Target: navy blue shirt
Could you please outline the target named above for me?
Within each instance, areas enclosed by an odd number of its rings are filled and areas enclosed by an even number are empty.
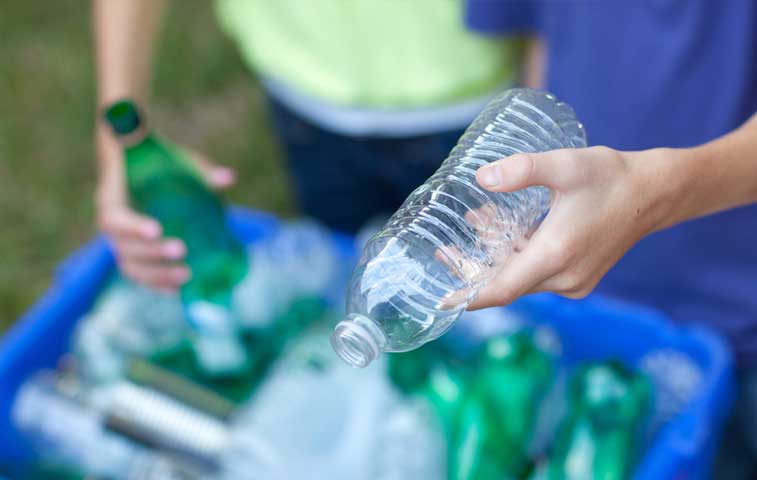
[[[685,147],[704,143],[733,130],[757,111],[757,2],[752,0],[638,0],[566,1],[544,0],[468,0],[467,19],[470,28],[487,34],[537,33],[546,41],[548,49],[546,88],[573,106],[580,120],[585,124],[590,144],[628,150],[662,147]],[[599,292],[659,307],[681,322],[705,322],[729,337],[741,366],[757,365],[757,207],[746,207],[688,222],[648,237],[627,253],[598,286]]]

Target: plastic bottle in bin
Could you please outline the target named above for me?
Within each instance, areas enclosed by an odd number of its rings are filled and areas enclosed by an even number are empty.
[[[176,295],[161,293],[137,284],[118,276],[99,298],[96,305],[79,323],[75,332],[72,349],[77,359],[81,374],[91,381],[98,382],[106,382],[115,380],[124,375],[125,368],[131,358],[165,354],[180,348],[185,337],[185,321],[180,301]]]
[[[331,354],[328,342],[328,332],[315,329],[306,333],[291,343],[271,371],[267,380],[240,414],[237,421],[241,429],[257,435],[267,447],[258,449],[269,453],[267,463],[273,467],[260,478],[279,480],[320,478],[338,480],[343,479],[368,478],[366,472],[377,454],[374,445],[380,427],[386,420],[387,407],[394,401],[394,393],[379,363],[369,370],[358,372],[345,365]]]
[[[238,315],[241,328],[246,331],[257,331],[269,329],[276,320],[285,314],[294,302],[305,297],[326,298],[330,296],[332,285],[338,276],[339,264],[334,248],[334,243],[330,233],[326,228],[313,221],[307,220],[299,220],[282,223],[275,232],[266,238],[252,244],[249,248],[251,258],[248,275],[234,288],[233,301],[234,308]]]
[[[450,457],[450,479],[510,479],[523,478],[530,470],[529,447],[533,439],[542,401],[555,376],[555,362],[551,352],[546,351],[534,340],[533,331],[522,329],[513,333],[493,337],[484,345],[468,392],[461,408],[459,420],[460,425],[455,435]]]
[[[14,425],[24,433],[31,444],[41,456],[40,461],[56,465],[55,475],[43,478],[62,478],[62,468],[76,468],[86,474],[104,478],[121,479],[163,480],[169,478],[197,479],[202,478],[198,472],[196,477],[190,467],[181,465],[170,458],[128,439],[108,427],[108,414],[86,404],[78,387],[71,385],[66,385],[66,381],[49,372],[44,372],[31,378],[20,389],[15,399],[12,412]]]
[[[336,326],[332,339],[333,348],[346,362],[357,367],[365,367],[383,351],[395,352],[411,350],[438,337],[448,329],[479,291],[506,263],[509,256],[528,236],[546,214],[551,202],[548,188],[537,186],[509,193],[488,192],[477,185],[475,171],[485,164],[519,152],[534,152],[587,146],[584,131],[570,107],[547,93],[525,89],[513,89],[494,99],[470,126],[437,172],[413,192],[380,232],[369,241],[355,270],[348,292],[346,306],[347,318]]]
[[[533,478],[537,480],[584,480],[588,479],[619,480],[630,478],[639,450],[639,444],[652,402],[652,386],[647,377],[628,368],[616,361],[602,362],[581,367],[574,375],[569,386],[568,412],[559,429],[549,460]]]
[[[374,480],[441,480],[446,477],[447,459],[447,451],[439,420],[430,405],[419,397],[401,398],[392,406],[377,428],[377,445],[373,454],[374,473],[370,478]]]
[[[224,204],[210,189],[184,155],[177,147],[151,133],[147,128],[133,102],[126,100],[112,104],[105,112],[105,117],[123,146],[124,151],[126,176],[131,203],[137,209],[155,218],[161,223],[165,236],[181,238],[187,246],[186,260],[192,271],[191,279],[181,288],[181,296],[192,331],[192,343],[199,364],[206,373],[222,375],[243,371],[247,362],[246,355],[236,330],[236,323],[232,310],[232,289],[247,273],[247,259],[243,246],[236,240],[225,225]]]

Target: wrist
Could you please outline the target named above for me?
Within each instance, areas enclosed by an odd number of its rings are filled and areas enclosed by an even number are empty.
[[[648,150],[633,152],[626,152],[628,165],[635,183],[637,195],[643,200],[637,213],[641,218],[642,226],[647,234],[655,232],[671,226],[681,221],[681,209],[686,203],[689,182],[687,176],[682,174],[679,166],[680,162],[681,150],[669,148],[656,148]]]

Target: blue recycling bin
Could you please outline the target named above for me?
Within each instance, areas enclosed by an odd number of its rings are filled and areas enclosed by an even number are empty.
[[[658,349],[670,349],[686,354],[702,372],[703,380],[700,390],[679,413],[662,426],[646,449],[634,475],[635,480],[688,479],[708,479],[720,432],[727,416],[734,392],[731,356],[722,339],[707,328],[699,326],[683,327],[673,325],[662,315],[652,310],[593,296],[583,301],[571,301],[553,295],[541,294],[520,299],[512,308],[516,311],[552,326],[560,336],[563,354],[561,360],[567,367],[581,362],[615,357],[633,366],[648,352]],[[10,330],[0,341],[0,465],[18,463],[30,459],[31,451],[11,422],[11,409],[18,387],[37,370],[54,367],[69,345],[71,333],[78,319],[88,311],[115,268],[113,256],[104,238],[97,237],[72,255],[61,264],[48,291]],[[278,222],[272,215],[234,207],[229,213],[229,225],[242,241],[250,243],[276,230]],[[344,262],[353,262],[354,255],[351,239],[334,234],[334,243]]]

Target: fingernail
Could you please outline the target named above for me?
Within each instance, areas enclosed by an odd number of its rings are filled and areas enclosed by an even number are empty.
[[[182,242],[178,241],[171,241],[164,244],[163,251],[165,256],[171,259],[178,259],[182,258],[185,254],[185,248]]]
[[[146,224],[142,227],[142,231],[145,236],[149,238],[155,238],[159,237],[161,229],[160,225],[156,223],[151,222]]]
[[[231,183],[234,179],[235,175],[233,170],[228,168],[215,168],[212,173],[212,177],[214,182],[220,184],[226,184]]]
[[[478,169],[477,174],[478,180],[481,185],[485,187],[495,187],[501,183],[500,174],[500,168],[496,165],[488,165]]]

